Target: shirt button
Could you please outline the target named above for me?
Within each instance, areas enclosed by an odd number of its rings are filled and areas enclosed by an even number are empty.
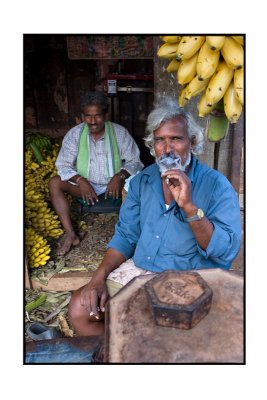
[[[168,214],[164,214],[164,217],[168,216],[166,215]]]
[[[150,260],[151,258],[152,257],[148,256],[147,259]]]
[[[156,235],[156,239],[159,239],[159,235]]]

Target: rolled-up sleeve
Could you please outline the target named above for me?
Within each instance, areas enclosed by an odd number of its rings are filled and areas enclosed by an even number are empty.
[[[240,209],[237,195],[233,188],[229,186],[227,189],[221,186],[215,188],[210,204],[211,203],[206,216],[213,225],[214,229],[208,246],[206,250],[201,249],[198,245],[198,250],[202,256],[223,265],[230,265],[237,255],[240,249],[241,239],[241,230]]]

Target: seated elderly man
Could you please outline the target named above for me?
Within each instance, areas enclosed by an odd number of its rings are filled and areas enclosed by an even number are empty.
[[[225,176],[213,169],[199,162],[195,156],[201,151],[203,140],[203,133],[191,117],[172,100],[165,100],[154,109],[148,117],[147,126],[148,135],[145,140],[155,158],[155,162],[131,179],[128,193],[120,211],[119,221],[116,227],[115,233],[108,245],[108,249],[101,264],[88,284],[74,292],[69,307],[69,316],[77,334],[83,336],[103,333],[103,314],[108,297],[113,295],[134,277],[142,274],[159,273],[168,269],[179,270],[195,270],[205,268],[217,268],[229,269],[240,248],[241,234],[240,212],[237,194]]]
[[[81,107],[83,122],[71,129],[64,138],[56,163],[58,174],[50,180],[49,187],[52,204],[66,232],[65,240],[62,246],[58,251],[58,255],[65,255],[71,247],[79,244],[80,240],[75,232],[71,222],[69,206],[65,193],[81,198],[92,207],[102,198],[108,198],[119,199],[126,178],[137,173],[144,166],[140,160],[140,152],[133,138],[123,126],[108,121],[108,99],[103,92],[89,92],[82,98]]]

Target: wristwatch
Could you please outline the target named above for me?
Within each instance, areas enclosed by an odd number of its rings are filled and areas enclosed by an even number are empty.
[[[121,171],[119,176],[120,176],[121,179],[126,180],[127,177],[124,172]]]
[[[186,222],[189,222],[196,221],[200,220],[204,218],[204,214],[203,210],[199,208],[197,211],[197,214],[193,216],[186,218],[185,217]]]

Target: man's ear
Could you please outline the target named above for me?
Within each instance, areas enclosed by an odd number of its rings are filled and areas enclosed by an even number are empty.
[[[197,136],[193,135],[190,140],[191,142],[191,146],[193,149],[196,145],[196,137]]]

